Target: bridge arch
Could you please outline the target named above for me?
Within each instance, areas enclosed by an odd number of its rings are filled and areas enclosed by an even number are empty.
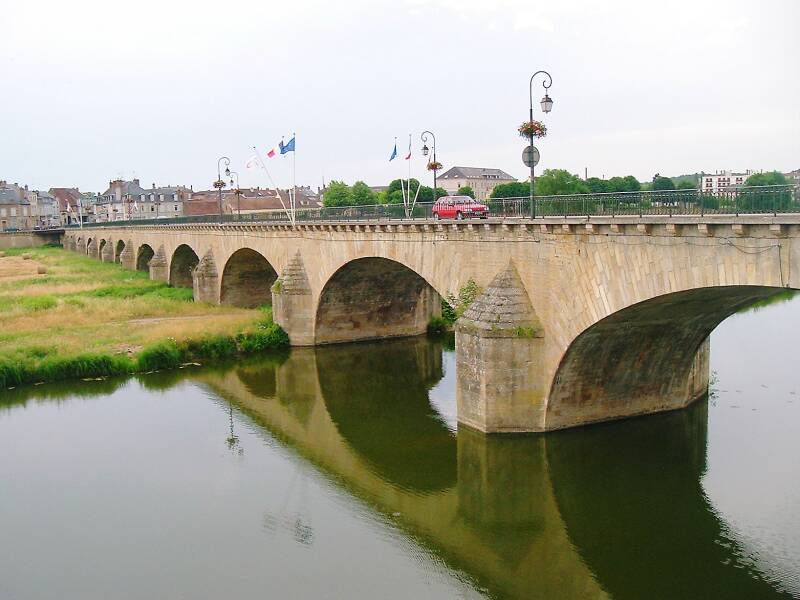
[[[175,287],[193,287],[193,272],[199,262],[199,257],[195,251],[187,244],[182,244],[177,247],[172,256],[169,269],[169,284]]]
[[[136,257],[136,270],[147,272],[149,271],[149,264],[155,253],[151,246],[145,243],[139,246]]]
[[[102,238],[99,241],[97,251],[97,255],[98,257],[102,257],[102,253],[104,249],[107,244],[108,243],[106,239]]]
[[[121,239],[116,242],[114,257],[114,263],[121,263],[121,255],[125,248],[125,242]]]
[[[712,331],[727,317],[755,303],[785,292],[785,288],[755,285],[736,285],[697,288],[665,294],[631,305],[602,319],[586,329],[573,340],[562,357],[552,381],[545,414],[545,430],[557,429],[594,422],[681,408],[706,394],[708,383],[708,338]]]
[[[85,253],[90,256],[94,254],[96,247],[95,249],[96,242],[95,238],[89,237],[88,236],[86,243]]]
[[[441,296],[428,281],[414,270],[397,261],[380,257],[365,257],[351,260],[339,268],[326,282],[319,297],[315,318],[315,342],[319,344],[416,335],[425,333],[430,317],[441,314]]]
[[[250,248],[245,247],[238,250],[231,255],[227,261],[223,270],[221,284],[220,303],[248,308],[252,308],[262,305],[272,303],[271,288],[279,276],[271,263],[260,253]]]

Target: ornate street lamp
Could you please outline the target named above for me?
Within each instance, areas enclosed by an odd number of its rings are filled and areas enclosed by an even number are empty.
[[[240,219],[241,216],[240,207],[240,197],[241,191],[238,174],[236,171],[230,171],[230,175],[232,176],[230,181],[232,186],[234,185],[234,176],[235,178],[235,190],[237,201],[237,213]]]
[[[222,162],[224,161],[226,166],[225,171],[225,176],[230,176],[230,168],[229,170],[230,160],[228,157],[224,156],[218,159],[218,176],[217,181],[215,181],[213,185],[218,191],[218,204],[220,219],[221,223],[223,218],[222,197],[222,191],[226,184],[222,179],[220,171]]]
[[[423,141],[423,146],[422,150],[423,156],[427,157],[430,151],[427,145],[427,137],[429,134],[432,139],[432,160],[428,162],[428,167],[433,173],[433,197],[434,203],[437,199],[437,172],[441,165],[437,162],[436,155],[436,139],[434,134],[430,131],[427,130],[421,133],[421,141]]]
[[[553,101],[549,96],[548,91],[552,84],[552,77],[547,71],[539,70],[532,75],[530,79],[529,90],[530,95],[529,98],[530,102],[529,107],[529,122],[533,124],[533,82],[537,75],[544,75],[545,78],[542,84],[545,90],[545,94],[540,103],[542,111],[546,114],[552,111]],[[536,215],[534,194],[535,196],[535,185],[534,172],[535,164],[533,159],[534,153],[534,132],[532,128],[529,136],[531,149],[530,172],[530,210],[531,218],[535,219]]]

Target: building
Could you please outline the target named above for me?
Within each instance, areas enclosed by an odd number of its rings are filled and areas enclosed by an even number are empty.
[[[49,194],[55,198],[58,212],[60,217],[60,221],[63,226],[78,224],[81,220],[85,223],[90,221],[89,217],[83,209],[81,205],[81,192],[76,188],[62,188],[50,188]]]
[[[796,170],[785,173],[784,175],[789,183],[794,185],[796,189],[800,192],[800,169],[796,169]]]
[[[5,180],[0,180],[0,231],[9,230],[19,230],[32,229],[36,222],[32,212],[30,204],[27,198],[27,187],[20,187],[17,183],[9,184]]]
[[[43,229],[61,226],[61,216],[58,207],[58,203],[55,197],[47,191],[35,190],[27,190],[26,197],[30,205],[35,222],[34,226]]]
[[[486,200],[497,185],[517,181],[514,177],[500,169],[490,168],[460,167],[456,166],[451,168],[437,178],[437,184],[451,195],[456,194],[459,188],[465,186],[471,187],[475,193],[475,199]]]
[[[741,188],[744,184],[748,177],[755,172],[748,169],[745,173],[733,173],[730,171],[719,171],[714,174],[702,174],[700,181],[700,190],[704,193],[716,194],[735,190]]]
[[[102,222],[148,219],[160,219],[184,216],[184,203],[189,200],[193,192],[190,187],[169,185],[157,188],[154,182],[149,190],[141,187],[139,179],[128,181],[118,179],[109,182],[109,188],[99,196],[95,205],[94,215],[97,221]]]
[[[242,188],[238,197],[233,189],[224,190],[222,196],[222,214],[252,214],[276,212],[281,212],[290,206],[290,190],[280,190],[261,188]],[[207,190],[193,193],[191,197],[185,204],[185,212],[186,216],[218,215],[220,210],[219,205],[219,194],[217,190]],[[322,204],[318,194],[309,187],[303,187],[297,186],[296,209],[320,208]]]

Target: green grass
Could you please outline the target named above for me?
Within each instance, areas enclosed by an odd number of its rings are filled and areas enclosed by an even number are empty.
[[[147,273],[125,270],[119,264],[107,263],[52,247],[11,249],[6,256],[18,257],[29,253],[31,260],[9,262],[0,282],[0,389],[33,383],[73,379],[105,377],[176,368],[189,361],[224,361],[288,346],[288,336],[272,319],[271,308],[256,310],[193,303],[193,291],[150,280]],[[29,274],[43,264],[48,273],[35,277]]]

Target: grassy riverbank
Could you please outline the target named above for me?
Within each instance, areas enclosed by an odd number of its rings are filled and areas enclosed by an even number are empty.
[[[54,247],[7,250],[0,260],[0,389],[23,384],[74,378],[99,377],[177,367],[188,361],[215,360],[239,354],[248,354],[287,345],[287,335],[273,322],[270,309],[244,309],[193,303],[191,290],[150,281],[146,273],[124,270],[117,264],[107,264]]]

